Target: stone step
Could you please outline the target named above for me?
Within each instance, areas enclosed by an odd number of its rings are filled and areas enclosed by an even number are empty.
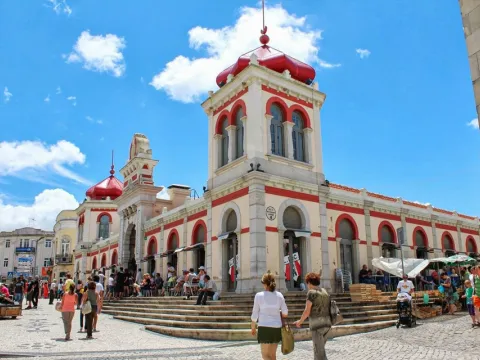
[[[246,316],[250,317],[253,309],[245,310],[209,310],[207,306],[199,306],[192,310],[186,309],[178,309],[174,311],[170,309],[160,309],[140,308],[122,307],[116,308],[106,307],[102,308],[102,312],[107,313],[117,311],[121,311],[134,312],[142,314],[163,314],[170,315],[168,314],[189,315],[208,316],[212,317],[219,316]],[[303,308],[298,310],[290,310],[289,314],[293,316],[301,315],[303,312]]]
[[[182,328],[153,325],[146,325],[147,330],[171,336],[203,340],[230,341],[237,341],[246,340],[255,341],[256,339],[251,334],[250,329],[219,329],[206,331],[200,328]],[[340,325],[333,327],[329,334],[329,338],[373,331],[393,326],[397,321],[381,321],[364,324],[346,325]],[[307,329],[294,329],[294,334],[296,341],[311,340],[311,332]]]
[[[205,331],[210,331],[213,329],[250,329],[251,323],[249,322],[219,322],[213,321],[203,322],[199,321],[197,322],[179,321],[162,319],[158,319],[147,317],[114,316],[115,319],[138,323],[145,325],[154,325],[171,327],[180,328],[199,328]]]
[[[145,309],[145,308],[159,310],[169,310],[173,311],[180,310],[195,310],[200,307],[194,303],[187,305],[182,304],[178,305],[159,305],[157,304],[153,305],[129,304],[113,304],[105,303],[103,308],[118,308]],[[218,305],[213,303],[215,302],[211,302],[207,305],[202,306],[202,308],[213,311],[233,310],[242,311],[251,311],[253,307],[253,303],[245,305]],[[305,301],[300,304],[287,304],[288,310],[303,310],[305,307]]]

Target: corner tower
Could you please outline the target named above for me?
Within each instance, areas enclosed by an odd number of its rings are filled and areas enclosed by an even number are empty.
[[[207,248],[207,259],[212,258],[212,272],[219,274],[217,279],[222,290],[246,293],[261,290],[261,277],[268,269],[277,275],[279,290],[300,289],[301,279],[307,271],[321,271],[330,275],[329,263],[326,209],[326,189],[322,161],[320,111],[325,99],[314,82],[315,71],[312,67],[269,46],[268,29],[264,26],[260,40],[261,46],[239,57],[236,63],[221,72],[216,79],[219,90],[210,92],[207,100],[202,105],[209,118],[209,155],[208,192],[205,196],[211,200],[208,225],[212,246]]]

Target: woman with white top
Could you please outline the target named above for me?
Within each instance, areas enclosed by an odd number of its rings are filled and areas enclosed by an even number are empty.
[[[279,292],[275,291],[276,285],[274,276],[269,272],[262,276],[262,284],[264,285],[265,291],[257,293],[255,297],[252,315],[251,331],[253,336],[257,335],[257,330],[256,326],[258,322],[258,341],[261,345],[261,351],[263,360],[276,360],[276,355],[278,344],[282,339],[281,335],[282,321],[281,316],[286,319],[288,315],[288,310],[283,295]]]

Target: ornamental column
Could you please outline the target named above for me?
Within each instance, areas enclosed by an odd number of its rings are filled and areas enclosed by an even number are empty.
[[[221,147],[222,135],[220,134],[216,134],[214,135],[213,148],[213,160],[212,158],[213,166],[213,170],[214,172],[220,167],[222,154],[221,153]]]
[[[285,271],[285,265],[284,244],[284,230],[278,229],[278,237],[279,257],[278,255],[279,261],[279,277],[277,285],[277,290],[282,293],[287,291]]]
[[[284,121],[283,124],[284,132],[283,130],[284,135],[284,139],[285,157],[289,159],[294,159],[293,143],[292,139],[293,129],[294,123],[292,122]]]
[[[309,128],[305,128],[304,130],[303,128],[304,138],[304,146],[305,158],[306,162],[312,165],[314,165],[313,160],[312,143],[312,139],[313,129]]]
[[[267,151],[266,153],[270,155],[272,154],[272,148],[271,129],[270,131],[271,125],[271,121],[273,118],[273,116],[269,114],[265,114],[265,120],[267,136]]]
[[[366,232],[367,250],[367,259],[369,267],[371,266],[373,258],[372,239],[371,223],[370,214],[370,210],[373,206],[375,202],[368,200],[364,200],[364,208],[365,228]],[[380,239],[377,239],[378,243],[380,243]]]
[[[329,249],[328,230],[328,219],[327,214],[326,201],[325,197],[321,195],[319,201],[320,226],[321,240],[322,266],[322,286],[326,289],[330,291],[332,290],[332,281],[331,277],[333,273],[330,263]],[[336,254],[340,254],[339,250]]]
[[[229,125],[226,129],[228,133],[228,163],[232,162],[236,157],[236,128],[238,128],[234,125]]]
[[[434,253],[434,257],[443,257],[442,250],[442,246],[439,247],[437,235],[436,226],[436,221],[438,220],[438,216],[432,214],[431,217],[431,222],[432,234]]]
[[[457,251],[462,252],[466,252],[467,250],[466,248],[465,250],[465,245],[463,241],[462,242],[461,227],[463,224],[463,222],[459,220],[458,219],[456,223],[457,235],[458,243],[458,247],[456,247]]]

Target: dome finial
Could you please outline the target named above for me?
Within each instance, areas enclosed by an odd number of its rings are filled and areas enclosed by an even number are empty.
[[[115,173],[114,166],[114,150],[112,150],[112,163],[110,172],[111,176],[112,177],[113,177]]]
[[[265,26],[265,0],[262,0],[262,8],[263,26],[261,33],[260,41],[264,47],[265,46],[266,46],[270,40],[268,35],[266,34],[267,32],[267,26]]]

